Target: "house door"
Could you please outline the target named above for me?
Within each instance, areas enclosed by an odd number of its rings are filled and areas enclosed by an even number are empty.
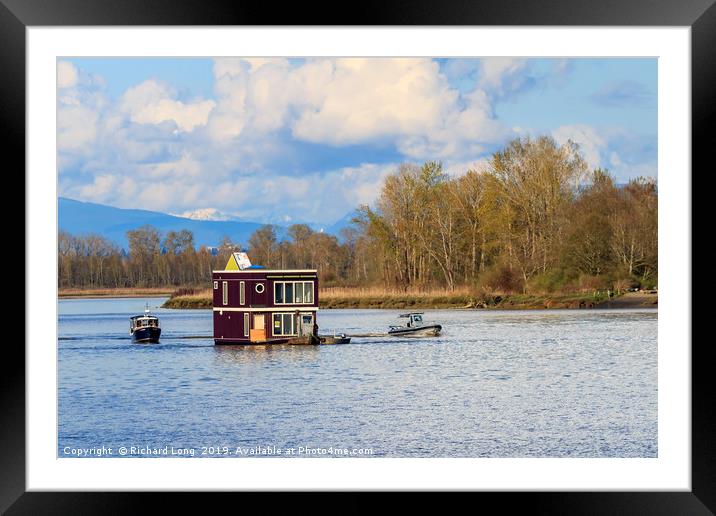
[[[250,332],[251,336],[250,340],[254,342],[263,341],[266,339],[265,322],[265,314],[253,314],[253,326]]]
[[[313,334],[313,315],[309,313],[302,313],[300,316],[300,335],[306,336]]]

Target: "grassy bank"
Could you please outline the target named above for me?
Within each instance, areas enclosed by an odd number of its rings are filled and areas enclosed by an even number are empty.
[[[497,309],[534,309],[621,308],[656,307],[659,300],[657,294],[631,293],[609,298],[606,293],[526,294],[485,294],[477,295],[466,289],[458,289],[452,292],[444,290],[429,290],[404,292],[378,288],[347,288],[338,287],[323,289],[319,293],[319,307],[326,309],[351,308],[414,309],[448,309],[452,308]],[[171,296],[161,307],[165,308],[188,309],[206,309],[212,307],[212,289],[181,289],[172,291],[167,289],[120,289],[80,290],[60,290],[60,297],[98,297],[105,296],[130,297]]]
[[[162,308],[193,309],[204,309],[212,307],[212,290],[210,289],[197,290],[193,289],[180,289],[172,293],[170,298],[162,305]]]
[[[58,290],[58,297],[63,298],[83,298],[106,297],[162,297],[171,295],[173,288],[112,288],[90,289],[74,289],[76,288],[66,289],[63,288]]]
[[[379,288],[350,288],[336,287],[323,289],[319,293],[319,307],[324,308],[393,308],[397,309],[412,308],[469,308],[473,300],[468,291],[462,289],[451,292],[446,290],[398,291]]]
[[[442,290],[415,292],[401,292],[379,289],[358,289],[337,288],[323,290],[319,296],[321,308],[379,308],[412,309],[471,308],[515,309],[578,308],[592,308],[608,300],[606,293],[580,293],[537,295],[519,294],[487,294],[476,295],[465,289],[451,292]]]

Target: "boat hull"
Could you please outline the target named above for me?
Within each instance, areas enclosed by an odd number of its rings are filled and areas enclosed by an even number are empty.
[[[137,328],[132,334],[132,338],[134,342],[139,343],[158,343],[161,333],[161,328],[155,327]]]
[[[319,336],[321,344],[347,344],[351,342],[351,337],[341,336],[332,336]]]
[[[428,325],[430,326],[414,327],[408,327],[396,329],[391,329],[387,335],[405,337],[415,337],[438,336],[442,329],[441,325]]]
[[[308,336],[289,337],[281,338],[274,338],[263,340],[238,339],[224,338],[220,339],[214,338],[215,345],[315,345],[320,344],[320,339],[312,335]]]

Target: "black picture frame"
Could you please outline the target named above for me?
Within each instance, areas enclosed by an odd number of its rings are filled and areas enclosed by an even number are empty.
[[[25,29],[32,26],[183,25],[459,25],[691,26],[692,41],[692,168],[708,174],[707,155],[713,143],[710,129],[714,122],[716,79],[716,0],[601,0],[553,0],[537,2],[531,0],[439,1],[366,2],[321,7],[298,3],[277,6],[258,2],[139,0],[110,1],[104,0],[0,0],[0,60],[3,72],[0,81],[0,140],[18,170],[25,168]],[[692,492],[482,493],[484,497],[500,504],[501,511],[519,508],[526,502],[532,511],[543,513],[596,514],[712,514],[716,509],[716,441],[714,437],[714,390],[710,372],[716,353],[710,339],[680,343],[692,348]],[[119,493],[25,492],[25,352],[8,340],[4,350],[1,398],[0,452],[0,510],[9,514],[64,514],[127,513],[146,509],[148,500],[161,495],[162,511],[172,510],[172,505],[188,509],[186,494]],[[366,512],[373,509],[371,500],[352,494],[342,501],[341,512]],[[32,298],[25,298],[26,311],[32,308]],[[422,495],[413,499],[422,504]]]

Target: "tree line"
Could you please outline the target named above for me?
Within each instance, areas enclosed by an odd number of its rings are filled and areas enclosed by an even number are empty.
[[[244,243],[236,243],[225,237],[214,254],[203,246],[196,250],[192,233],[186,230],[161,233],[149,225],[127,232],[128,248],[126,252],[99,235],[75,236],[59,232],[59,287],[123,287],[208,286],[212,270],[223,268],[231,252],[247,249],[252,262],[271,268],[317,268],[323,286],[382,286],[389,289],[456,288],[465,286],[486,291],[519,292],[621,288],[634,285],[650,288],[657,282],[657,190],[655,180],[639,178],[619,186],[606,169],[589,170],[575,143],[559,145],[549,137],[515,139],[491,157],[483,168],[454,177],[445,172],[440,162],[401,165],[384,183],[375,206],[360,206],[350,227],[343,229],[341,238],[311,229],[307,224],[295,224],[286,229],[286,236],[280,239],[277,226],[263,225]]]
[[[568,290],[634,286],[652,287],[657,282],[657,189],[654,179],[638,178],[620,187],[606,169],[589,170],[577,146],[571,142],[561,146],[549,137],[515,139],[493,155],[485,167],[454,178],[447,175],[439,162],[427,162],[421,166],[405,165],[386,180],[375,208],[362,207],[357,220],[360,229],[352,241],[357,261],[367,261],[353,268],[356,282],[383,282],[387,285],[417,286],[440,285],[452,290],[459,285],[475,286],[486,290],[514,292]]]

